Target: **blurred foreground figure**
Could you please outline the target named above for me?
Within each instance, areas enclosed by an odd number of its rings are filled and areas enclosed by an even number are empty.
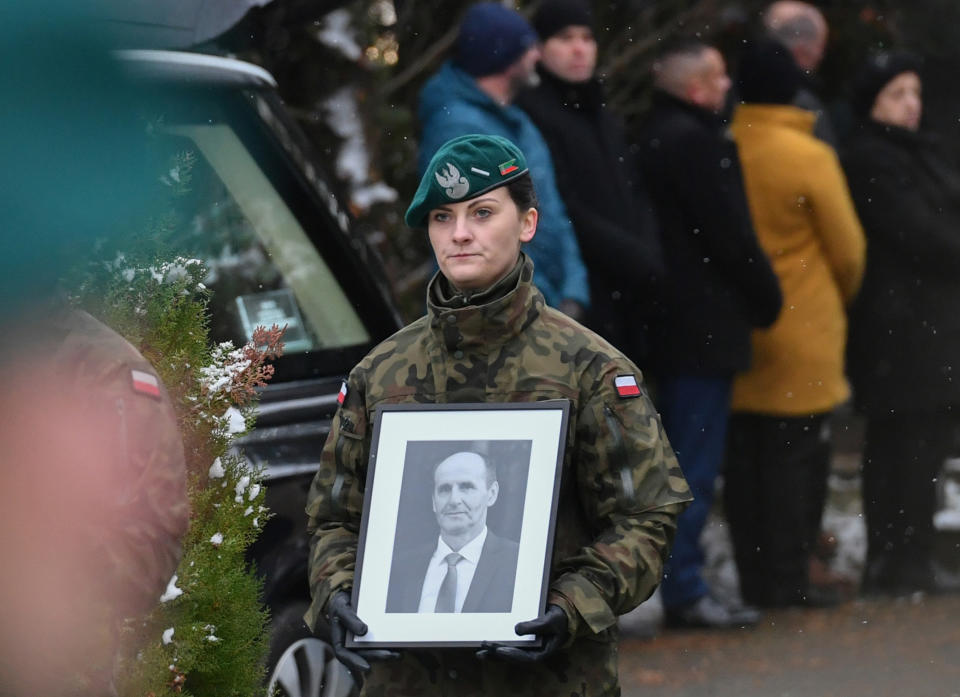
[[[136,118],[142,101],[107,54],[112,42],[102,26],[80,14],[83,3],[42,0],[32,3],[0,3],[0,90],[12,108],[0,111],[0,151],[11,165],[0,170],[0,208],[3,212],[0,260],[0,441],[3,445],[0,473],[0,669],[3,695],[109,694],[115,627],[119,618],[143,612],[156,604],[179,559],[179,539],[188,522],[183,451],[172,406],[151,367],[128,342],[88,315],[63,309],[53,298],[57,278],[98,240],[130,231],[129,222],[146,200],[143,123]]]
[[[854,199],[868,239],[866,272],[863,288],[851,310],[848,367],[856,406],[867,418],[863,471],[863,500],[868,536],[867,563],[863,591],[895,594],[942,588],[933,570],[935,483],[944,459],[951,454],[960,386],[952,371],[960,352],[960,276],[960,168],[946,157],[941,143],[920,128],[922,109],[920,59],[905,53],[882,53],[871,57],[854,84],[854,104],[862,121],[845,150],[843,161]]]
[[[55,309],[50,315],[19,325],[17,334],[4,336],[0,372],[0,440],[4,445],[4,461],[0,474],[0,556],[5,562],[0,580],[0,596],[7,600],[0,611],[0,665],[6,681],[18,685],[15,694],[109,694],[115,630],[120,619],[145,613],[156,605],[180,558],[180,539],[188,524],[184,454],[175,414],[168,395],[147,361],[123,338],[85,312]]]

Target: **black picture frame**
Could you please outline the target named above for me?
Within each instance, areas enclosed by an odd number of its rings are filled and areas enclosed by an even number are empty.
[[[514,634],[515,623],[537,617],[545,611],[558,502],[570,408],[568,399],[518,403],[402,404],[380,405],[375,413],[352,596],[353,606],[369,628],[365,636],[348,635],[346,645],[354,648],[475,647],[486,641],[518,646],[537,646],[539,638]],[[439,613],[446,569],[442,556],[454,548],[466,555],[459,564],[456,610]],[[485,532],[472,536],[484,520]]]

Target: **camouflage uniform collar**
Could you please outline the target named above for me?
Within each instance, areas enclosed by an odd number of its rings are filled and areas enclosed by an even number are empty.
[[[504,277],[488,288],[474,291],[462,291],[456,288],[439,271],[430,285],[430,292],[429,301],[444,309],[458,309],[472,305],[478,306],[492,302],[504,296],[514,288],[519,278],[525,256],[523,252],[512,270]]]
[[[465,346],[488,343],[499,343],[498,339],[519,333],[529,322],[530,317],[538,315],[543,303],[542,295],[532,283],[533,273],[533,262],[522,252],[520,258],[512,271],[491,287],[471,294],[465,294],[455,289],[440,272],[435,275],[428,288],[428,309],[431,327],[440,330],[443,336],[443,342],[451,351]]]

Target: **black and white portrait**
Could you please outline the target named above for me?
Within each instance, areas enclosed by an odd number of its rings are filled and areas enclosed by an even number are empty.
[[[525,403],[385,404],[376,409],[359,537],[352,602],[369,630],[362,636],[348,635],[347,645],[403,647],[424,646],[476,646],[492,641],[519,646],[536,641],[536,635],[517,636],[515,624],[541,614],[545,607],[569,406],[567,399]]]
[[[518,554],[532,440],[480,440],[476,441],[408,441],[406,449],[386,603],[386,613],[503,613],[511,611],[516,581]]]

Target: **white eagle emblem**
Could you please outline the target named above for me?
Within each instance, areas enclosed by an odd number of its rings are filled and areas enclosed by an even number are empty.
[[[452,163],[447,163],[446,167],[435,173],[435,176],[440,186],[444,188],[447,196],[453,199],[460,199],[468,193],[469,189],[469,183],[466,177],[461,176],[459,171]]]

